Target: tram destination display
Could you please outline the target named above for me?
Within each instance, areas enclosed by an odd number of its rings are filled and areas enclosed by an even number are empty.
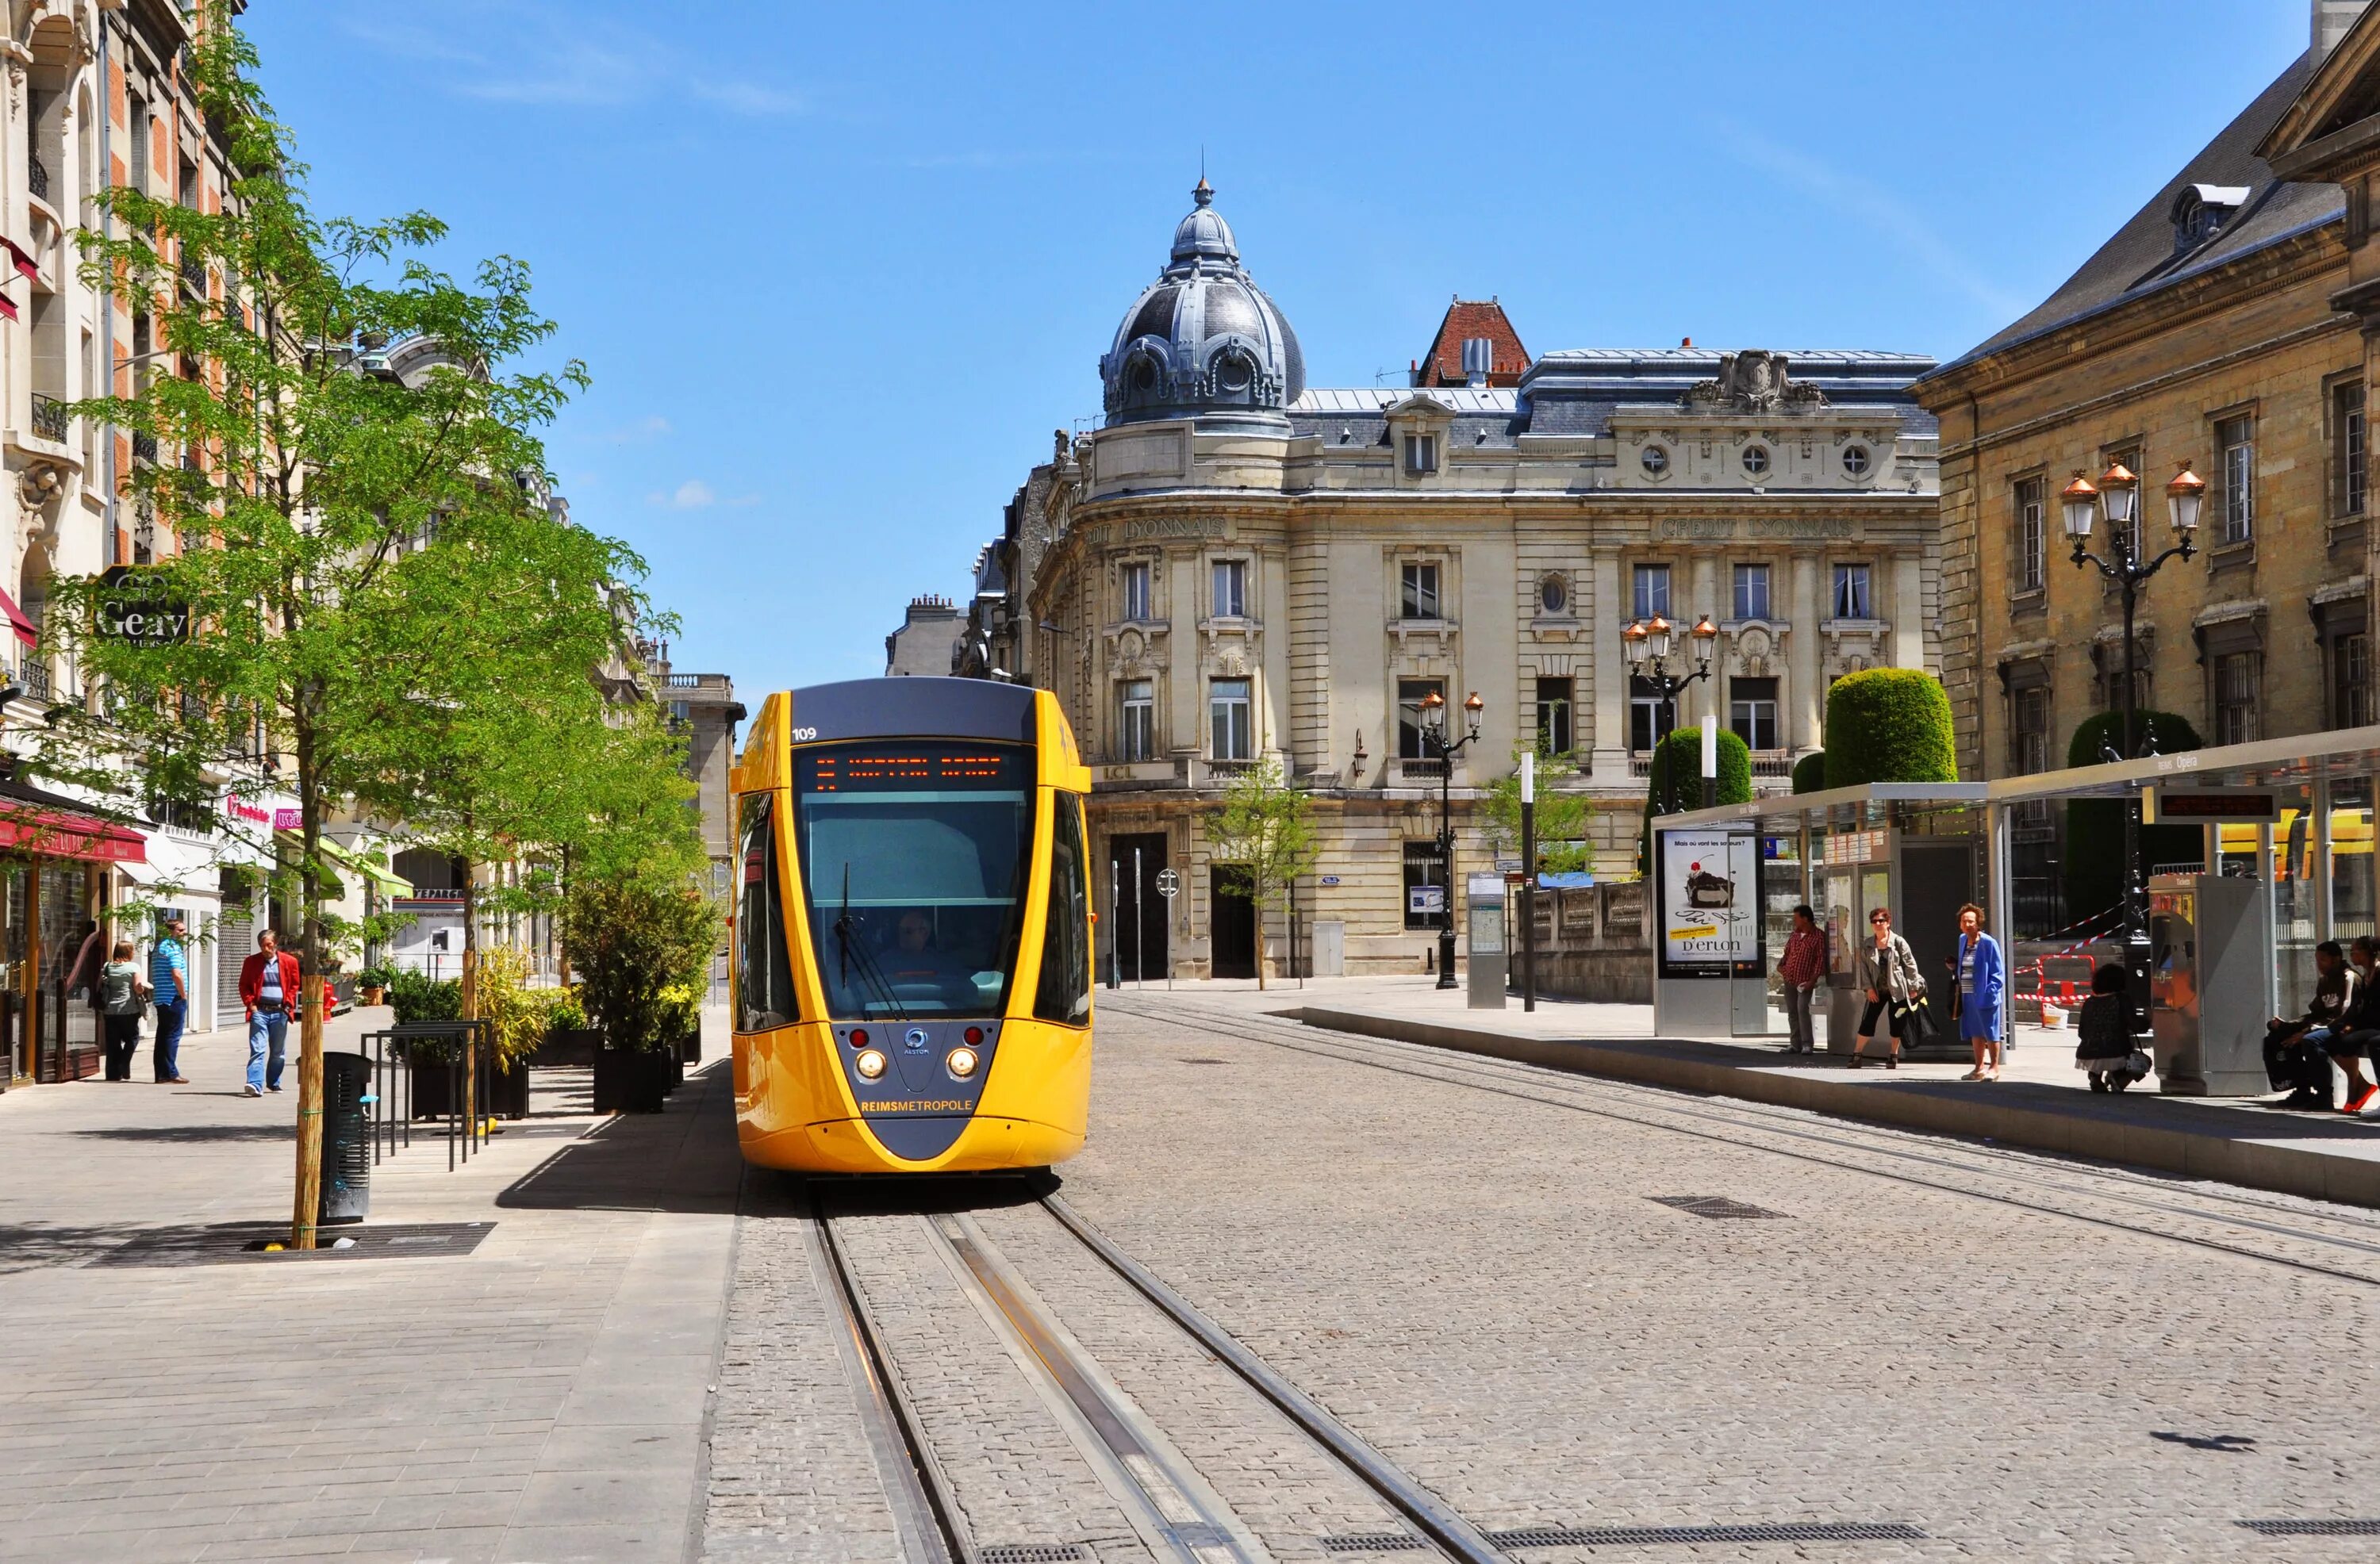
[[[1702,828],[1656,831],[1656,897],[1660,924],[1659,976],[1668,978],[1756,976],[1766,973],[1766,955],[1761,889],[1761,842],[1754,832]]]

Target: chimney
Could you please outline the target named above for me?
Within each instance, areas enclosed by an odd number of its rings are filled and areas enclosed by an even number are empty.
[[[2331,51],[2361,18],[2371,0],[2312,0],[2311,43],[2315,53],[2325,55]]]
[[[1489,337],[1465,338],[1461,346],[1461,361],[1468,387],[1480,388],[1487,386],[1493,365],[1494,343]]]

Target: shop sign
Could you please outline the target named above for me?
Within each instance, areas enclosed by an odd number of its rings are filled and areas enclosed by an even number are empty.
[[[277,830],[295,830],[302,829],[302,810],[294,806],[273,806],[261,804],[235,794],[226,796],[223,812],[228,818]]]
[[[155,649],[188,641],[192,617],[189,604],[165,597],[162,582],[120,565],[110,567],[102,578],[110,594],[98,601],[94,627],[101,637],[138,648]]]
[[[1710,828],[1688,828],[1656,831],[1656,895],[1660,923],[1659,974],[1663,978],[1757,976],[1765,971],[1765,941],[1760,896],[1760,843],[1755,833]]]

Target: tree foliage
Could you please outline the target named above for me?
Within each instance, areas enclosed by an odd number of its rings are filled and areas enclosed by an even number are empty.
[[[1794,764],[1791,775],[1791,791],[1795,794],[1823,791],[1826,786],[1826,770],[1825,752],[1820,749],[1803,757]]]
[[[1828,694],[1825,722],[1825,786],[1829,789],[1882,782],[1949,782],[1958,780],[1950,707],[1938,678],[1921,669],[1875,667],[1837,678]]]
[[[1588,838],[1593,808],[1585,794],[1562,789],[1559,784],[1577,775],[1578,768],[1568,757],[1540,748],[1536,760],[1535,840],[1538,862],[1534,867],[1547,872],[1567,872],[1593,868],[1593,850]],[[1513,747],[1513,771],[1491,782],[1478,808],[1482,835],[1500,855],[1518,853],[1521,841],[1521,795],[1519,768],[1523,748]]]
[[[1656,747],[1650,763],[1646,800],[1639,844],[1639,874],[1649,874],[1651,821],[1657,817],[1703,807],[1701,732],[1698,726],[1674,729]],[[1723,727],[1717,732],[1717,805],[1750,802],[1753,797],[1750,752],[1742,737]]]
[[[1239,872],[1217,880],[1223,893],[1246,897],[1259,909],[1285,910],[1293,880],[1311,871],[1319,851],[1308,792],[1286,777],[1279,760],[1268,757],[1232,780],[1210,826],[1214,861],[1232,865]],[[1260,989],[1265,980],[1260,915],[1257,970]]]
[[[579,979],[577,994],[590,1020],[604,1030],[607,1047],[650,1052],[676,1044],[684,1032],[685,989],[703,980],[719,940],[721,910],[683,877],[639,875],[625,878],[589,877],[574,880],[567,897],[564,926],[565,949]]]

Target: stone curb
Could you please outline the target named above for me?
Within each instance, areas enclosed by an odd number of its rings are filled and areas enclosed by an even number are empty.
[[[1402,1041],[1636,1084],[1783,1106],[1850,1120],[2139,1167],[2202,1180],[2367,1207],[2380,1207],[2380,1159],[2251,1137],[2256,1121],[2236,1109],[2205,1108],[2168,1097],[2098,1097],[2069,1089],[2010,1082],[1989,1085],[1869,1078],[1862,1084],[1746,1066],[1742,1051],[1688,1040],[1605,1041],[1534,1037],[1354,1011],[1303,1006],[1276,1012],[1318,1027]],[[2275,1123],[2293,1139],[2335,1139],[2358,1150],[2380,1150],[2380,1128],[2310,1118]]]

